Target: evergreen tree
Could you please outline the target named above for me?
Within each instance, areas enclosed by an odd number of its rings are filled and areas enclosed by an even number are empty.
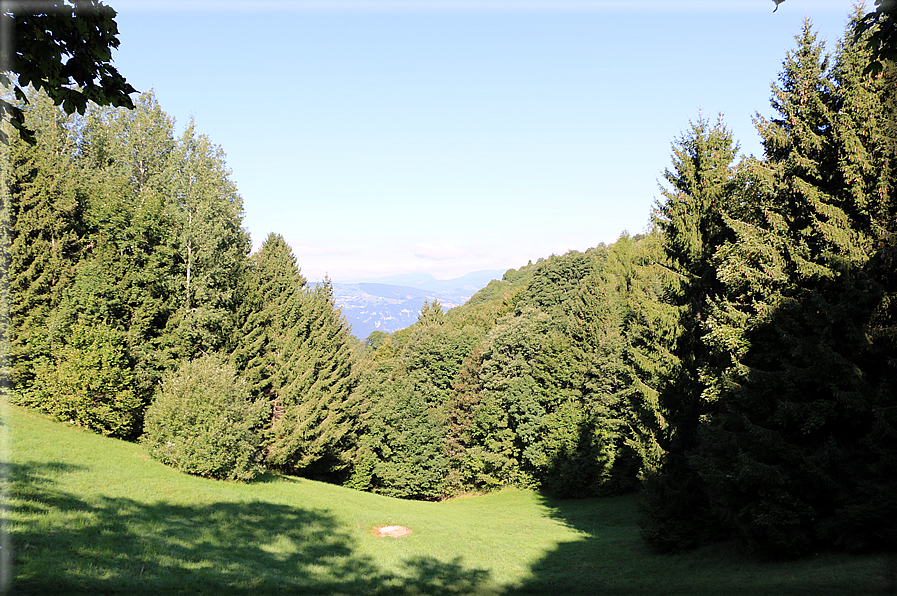
[[[173,144],[171,119],[163,112],[151,94],[142,94],[134,110],[89,109],[79,138],[78,160],[87,188],[85,210],[85,247],[72,284],[58,310],[56,322],[64,341],[68,330],[73,324],[107,325],[123,334],[132,390],[146,406],[166,366],[161,336],[173,309],[173,300],[167,281],[172,268],[172,256],[165,243],[169,225],[165,214],[164,171]]]
[[[425,300],[418,317],[417,323],[424,325],[440,325],[444,323],[446,319],[446,316],[442,306],[436,298],[431,302]]]
[[[725,365],[710,379],[711,391],[720,406],[702,430],[702,449],[694,459],[719,513],[737,536],[762,553],[800,554],[821,544],[857,547],[888,543],[894,536],[893,462],[885,445],[896,439],[894,417],[887,413],[894,399],[893,342],[876,340],[875,313],[881,313],[883,290],[872,258],[881,210],[892,190],[894,158],[881,152],[885,145],[878,131],[887,125],[876,80],[865,77],[861,45],[842,42],[832,72],[808,22],[794,51],[789,53],[772,102],[780,118],[758,121],[767,159],[748,163],[745,201],[751,210],[730,221],[738,239],[717,252],[719,275],[727,290],[713,305],[704,342]]]
[[[270,415],[266,461],[270,465],[288,472],[329,479],[342,475],[348,466],[348,436],[352,428],[350,395],[354,382],[352,367],[353,358],[348,328],[334,304],[329,279],[314,288],[308,288],[291,249],[282,236],[271,233],[252,258],[244,287],[240,318],[244,320],[241,337],[230,357],[246,380],[254,400],[266,402]]]
[[[283,365],[278,368],[273,384],[279,388],[278,405],[274,413],[267,458],[268,463],[278,468],[314,477],[327,478],[344,473],[349,464],[350,446],[346,444],[352,430],[354,407],[351,397],[354,384],[352,343],[348,326],[333,302],[331,282],[327,278],[321,283],[300,293],[289,307],[297,310],[291,317],[292,325],[286,329],[282,347]]]
[[[26,113],[26,124],[37,132],[37,142],[31,145],[14,136],[9,149],[8,212],[10,227],[8,258],[11,382],[16,391],[16,400],[40,407],[40,398],[34,394],[34,384],[39,381],[36,371],[44,367],[52,355],[54,337],[48,324],[72,279],[75,266],[81,255],[84,226],[83,217],[85,194],[73,156],[73,120],[64,116],[45,96],[33,94]]]
[[[862,371],[863,384],[856,383],[864,397],[854,434],[849,438],[861,445],[838,472],[848,489],[839,494],[837,520],[825,529],[827,539],[850,548],[885,547],[897,541],[897,482],[897,464],[894,460],[892,447],[897,441],[897,367],[894,362],[897,351],[897,237],[897,70],[894,26],[897,8],[892,1],[889,7],[880,6],[877,12],[890,11],[891,60],[879,61],[887,56],[875,47],[876,30],[866,31],[861,8],[856,9],[839,46],[832,74],[838,89],[836,144],[842,181],[838,204],[849,217],[868,260],[854,266],[861,271],[849,276],[852,293],[860,292],[859,304],[865,306],[850,323],[851,345],[842,346],[841,352]],[[882,66],[881,74],[865,75],[878,72],[872,65]],[[885,18],[880,25],[883,30],[889,21]],[[860,332],[867,337],[857,342]]]
[[[474,445],[474,434],[477,411],[481,401],[482,389],[482,382],[478,373],[484,358],[484,341],[473,347],[461,364],[454,384],[452,396],[446,404],[446,428],[444,453],[448,459],[448,471],[446,475],[444,492],[449,495],[462,493],[481,482],[483,467],[479,458],[473,453],[468,453],[468,448]]]
[[[223,155],[189,130],[178,145],[171,134],[173,123],[150,94],[142,95],[134,111],[92,108],[83,119],[64,118],[45,96],[35,94],[28,106],[29,125],[38,132],[35,146],[13,139],[6,206],[10,217],[10,243],[4,257],[8,260],[13,367],[11,373],[18,400],[107,434],[129,437],[139,432],[143,411],[163,371],[172,366],[172,358],[225,346],[232,338],[236,286],[244,266],[249,236],[240,228],[241,204],[223,166]],[[187,252],[194,258],[186,266],[176,258]],[[210,313],[199,326],[198,313]],[[193,343],[195,335],[209,340]],[[191,283],[180,284],[183,275]],[[191,306],[198,298],[206,302]]]
[[[656,434],[659,446],[665,451],[659,473],[645,478],[645,499],[640,523],[644,537],[659,550],[677,550],[705,540],[715,531],[709,501],[698,476],[688,461],[698,444],[698,425],[712,406],[704,393],[705,383],[702,377],[711,362],[710,355],[702,342],[709,303],[721,289],[712,258],[717,248],[732,237],[724,215],[735,207],[733,162],[737,149],[730,132],[719,121],[714,127],[701,117],[673,146],[673,169],[663,172],[669,186],[661,189],[666,201],[657,205],[654,220],[662,235],[666,259],[664,263],[667,299],[678,311],[677,330],[672,355],[676,361],[659,388],[658,406],[667,426]]]
[[[249,384],[250,390],[255,399],[265,399],[271,403],[272,408],[279,408],[280,380],[280,370],[285,364],[285,344],[289,330],[293,327],[301,313],[297,303],[307,283],[299,269],[291,249],[282,236],[271,233],[256,253],[251,256],[241,304],[242,314],[239,318],[245,321],[232,359]]]

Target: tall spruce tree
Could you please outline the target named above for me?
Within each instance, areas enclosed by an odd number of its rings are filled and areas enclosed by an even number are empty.
[[[243,290],[241,306],[243,323],[238,344],[232,355],[232,359],[248,384],[254,399],[265,399],[270,402],[272,411],[280,408],[280,370],[285,364],[285,344],[289,330],[293,327],[301,313],[297,305],[306,282],[299,269],[291,249],[281,235],[270,233],[258,251],[251,256],[249,269]]]
[[[354,383],[352,345],[348,327],[334,303],[329,279],[313,287],[308,287],[291,249],[282,236],[271,233],[252,257],[243,288],[240,319],[244,320],[239,340],[230,357],[246,381],[254,400],[267,402],[270,413],[266,454],[267,464],[285,471],[330,480],[339,478],[348,469],[351,449],[346,443],[352,427],[352,403],[350,399]]]
[[[32,146],[13,134],[9,151],[9,177],[6,181],[10,229],[8,263],[11,371],[9,379],[16,390],[14,399],[39,407],[41,397],[35,393],[41,371],[52,358],[54,337],[49,322],[70,284],[83,247],[85,190],[74,160],[74,120],[62,113],[46,96],[33,93],[26,109],[26,123],[37,134],[37,142]]]
[[[274,413],[267,458],[269,464],[284,470],[322,479],[337,478],[347,471],[351,446],[346,444],[353,425],[354,406],[351,399],[354,382],[352,341],[347,323],[334,303],[330,280],[326,280],[299,293],[288,307],[296,309],[296,314],[291,316],[292,325],[286,329],[283,344],[283,363],[277,371],[274,383],[279,387],[278,406]]]
[[[868,259],[852,277],[853,287],[859,290],[864,308],[852,322],[853,351],[849,345],[842,349],[862,371],[865,402],[854,437],[861,446],[840,472],[850,490],[840,496],[838,520],[826,529],[828,539],[851,548],[881,547],[897,542],[897,463],[894,459],[892,446],[897,443],[897,303],[897,138],[897,55],[895,23],[897,5],[892,2],[880,5],[891,14],[880,22],[880,28],[890,27],[890,58],[867,41],[877,33],[867,31],[861,9],[856,9],[838,49],[833,74],[839,93],[836,145],[842,180],[839,205],[849,217]],[[870,65],[882,66],[881,72]],[[863,341],[855,341],[861,332]]]
[[[659,389],[659,409],[667,426],[656,434],[659,445],[665,452],[659,473],[645,478],[645,499],[640,523],[645,539],[660,550],[678,550],[706,540],[715,531],[708,497],[689,459],[698,445],[698,426],[711,407],[705,396],[704,369],[711,364],[710,355],[702,342],[709,303],[721,290],[712,258],[716,249],[733,235],[724,215],[735,206],[733,163],[737,150],[730,133],[719,120],[715,125],[700,117],[673,145],[673,167],[663,173],[669,186],[661,188],[665,200],[657,205],[653,220],[662,234],[665,257],[666,299],[677,308],[678,330],[672,355],[677,360]]]
[[[762,554],[800,554],[821,544],[860,547],[886,543],[894,536],[893,460],[884,445],[895,441],[894,417],[887,413],[894,399],[893,343],[875,340],[874,313],[881,311],[883,292],[872,257],[876,243],[877,211],[891,193],[893,156],[887,156],[878,129],[884,125],[879,83],[864,75],[863,48],[854,41],[841,42],[833,71],[808,21],[797,39],[798,47],[787,55],[779,85],[773,87],[773,105],[779,116],[773,120],[757,119],[766,154],[765,161],[749,161],[745,183],[747,212],[730,221],[737,240],[719,250],[715,261],[726,290],[713,304],[704,343],[726,364],[711,377],[710,386],[720,405],[702,429],[702,448],[693,460],[700,471],[717,513],[738,537]]]

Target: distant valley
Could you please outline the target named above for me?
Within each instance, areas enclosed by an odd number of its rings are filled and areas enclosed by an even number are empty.
[[[374,330],[390,333],[414,324],[425,301],[438,300],[446,310],[461,305],[492,280],[502,278],[505,270],[483,270],[450,280],[439,280],[428,274],[408,274],[365,280],[354,280],[350,283],[333,283],[333,293],[335,302],[351,327],[353,335],[364,341]]]

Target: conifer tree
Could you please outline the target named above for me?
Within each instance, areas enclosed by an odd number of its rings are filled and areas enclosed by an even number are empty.
[[[139,431],[143,407],[147,404],[159,372],[149,362],[154,349],[153,339],[166,322],[158,304],[164,301],[160,271],[153,268],[154,252],[161,235],[161,202],[158,197],[145,197],[139,203],[132,200],[128,182],[114,168],[115,159],[91,160],[92,140],[103,133],[106,125],[93,112],[81,120],[66,119],[43,95],[34,94],[29,110],[40,114],[36,144],[30,147],[13,140],[12,154],[31,153],[31,158],[19,162],[18,180],[9,187],[16,221],[10,276],[15,297],[12,329],[17,346],[14,380],[20,401],[102,433],[133,438]],[[69,193],[46,192],[67,185]],[[106,110],[103,115],[111,118],[116,111]],[[49,292],[39,289],[49,283]],[[53,181],[49,187],[40,180]]]
[[[345,443],[352,428],[353,405],[351,398],[354,385],[352,343],[348,326],[333,302],[332,287],[328,278],[301,293],[286,307],[296,309],[292,324],[285,332],[283,344],[283,365],[279,367],[274,382],[279,388],[279,409],[275,410],[267,458],[269,464],[285,470],[323,478],[342,474],[348,465],[350,447]]]
[[[171,135],[173,123],[150,94],[142,95],[134,112],[94,107],[81,119],[66,118],[45,96],[35,94],[28,108],[29,126],[37,131],[38,143],[30,146],[13,139],[7,201],[11,230],[8,258],[13,369],[11,375],[19,400],[104,433],[131,438],[139,432],[143,411],[161,374],[173,364],[171,359],[223,347],[232,340],[236,287],[248,248],[248,236],[241,228],[241,203],[223,165],[223,155],[203,137],[197,139],[190,128],[178,144]],[[187,265],[177,259],[186,252],[193,256]]]
[[[10,230],[8,258],[11,382],[16,391],[16,399],[38,406],[39,399],[34,393],[34,383],[40,380],[37,371],[46,365],[52,355],[54,338],[48,324],[72,279],[75,266],[81,255],[84,226],[83,216],[85,195],[74,159],[73,118],[64,116],[44,95],[33,94],[26,112],[26,124],[37,133],[37,143],[30,145],[14,135],[10,140],[8,177],[6,182]]]
[[[268,403],[270,421],[266,460],[269,465],[293,473],[331,479],[344,472],[348,464],[346,439],[351,427],[352,354],[348,328],[334,304],[329,280],[309,289],[298,267],[291,249],[281,235],[271,233],[252,257],[243,290],[242,335],[230,358],[246,380],[254,400]]]
[[[717,253],[719,277],[728,289],[712,306],[705,343],[725,365],[709,381],[720,406],[702,432],[702,449],[694,459],[719,514],[737,536],[762,553],[800,554],[819,544],[864,547],[893,537],[894,500],[887,487],[893,487],[894,468],[881,446],[895,439],[893,419],[886,413],[893,399],[893,344],[875,342],[869,316],[881,310],[882,289],[870,265],[877,224],[876,211],[888,195],[894,158],[882,155],[882,142],[876,131],[885,117],[875,81],[865,77],[861,46],[842,42],[833,71],[827,71],[827,59],[808,22],[798,40],[798,48],[787,55],[779,85],[773,88],[773,106],[780,115],[774,120],[757,119],[767,159],[748,163],[744,203],[750,210],[730,222],[738,238]]]
[[[445,454],[448,459],[448,472],[446,476],[444,489],[447,494],[457,494],[477,485],[482,470],[476,457],[468,453],[468,447],[473,445],[473,433],[475,429],[475,418],[480,401],[483,387],[478,373],[484,357],[483,341],[474,346],[462,362],[455,381],[451,398],[446,405],[446,417]]]
[[[255,399],[265,399],[271,403],[272,408],[279,408],[280,380],[280,369],[284,366],[286,354],[284,350],[288,331],[293,327],[300,312],[297,304],[306,282],[299,269],[291,249],[281,235],[271,233],[256,253],[251,256],[240,308],[244,311],[240,318],[245,321],[237,347],[232,355],[232,359],[249,385],[250,391]]]
[[[714,127],[701,117],[673,146],[673,168],[663,172],[669,187],[661,187],[665,200],[657,205],[654,220],[662,235],[665,254],[664,267],[667,299],[677,310],[678,329],[672,353],[675,363],[659,388],[658,406],[667,427],[656,432],[658,444],[665,451],[659,473],[645,478],[646,494],[641,522],[642,532],[649,543],[662,550],[681,549],[707,539],[714,531],[709,502],[700,480],[688,461],[698,443],[698,425],[711,406],[704,394],[703,370],[712,363],[702,341],[708,304],[721,289],[712,260],[715,250],[732,236],[723,215],[735,207],[733,164],[737,149],[730,132],[719,121]]]
[[[852,278],[853,292],[860,291],[860,303],[866,306],[852,322],[851,344],[841,349],[862,371],[864,383],[860,387],[865,399],[852,439],[861,445],[838,473],[849,481],[850,490],[841,495],[842,512],[827,531],[826,538],[851,548],[866,548],[892,544],[897,540],[897,464],[893,457],[892,445],[897,444],[897,304],[897,140],[897,70],[894,26],[897,6],[890,2],[890,19],[881,21],[881,30],[890,23],[891,49],[890,61],[867,40],[877,32],[864,30],[868,20],[856,9],[839,46],[832,75],[839,89],[837,140],[839,169],[842,179],[839,205],[848,214],[868,259]],[[864,341],[855,341],[859,331],[865,336]],[[872,65],[882,66],[880,74]]]
[[[123,110],[95,108],[88,110],[81,131],[78,150],[78,161],[86,187],[84,250],[73,281],[58,309],[56,326],[65,334],[75,324],[108,326],[121,333],[125,343],[131,389],[145,407],[166,367],[161,337],[174,306],[168,278],[172,268],[172,259],[165,243],[168,231],[163,190],[165,170],[173,143],[172,121],[161,109],[151,93],[141,95],[134,110]]]
[[[446,316],[442,306],[438,299],[435,299],[431,302],[425,300],[418,317],[417,323],[424,325],[440,325],[444,323],[446,319]]]

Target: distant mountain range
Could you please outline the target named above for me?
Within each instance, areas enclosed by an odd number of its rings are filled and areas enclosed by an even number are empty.
[[[351,326],[353,335],[364,341],[374,330],[390,333],[414,324],[424,302],[438,299],[446,310],[463,304],[474,294],[493,280],[502,278],[505,270],[486,270],[474,272],[452,280],[438,280],[430,274],[405,274],[372,279],[354,280],[349,283],[333,283],[334,300]]]

